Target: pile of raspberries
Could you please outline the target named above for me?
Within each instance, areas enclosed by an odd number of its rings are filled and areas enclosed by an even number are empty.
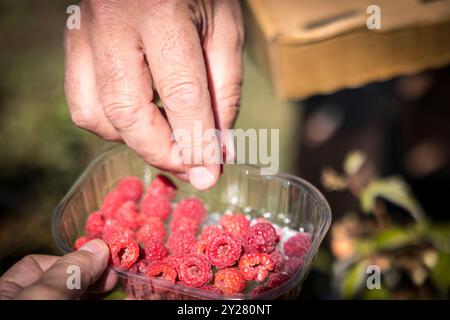
[[[285,282],[300,269],[311,244],[310,234],[298,233],[281,244],[279,231],[269,222],[261,217],[251,222],[245,215],[237,213],[223,215],[219,225],[203,225],[207,211],[202,201],[195,197],[187,197],[172,206],[176,193],[176,186],[166,176],[158,175],[151,183],[144,194],[143,181],[136,177],[127,177],[118,182],[117,186],[105,196],[100,209],[90,214],[85,225],[85,235],[77,239],[74,244],[75,250],[91,239],[100,238],[106,242],[110,249],[112,265],[118,268],[133,271],[151,277],[162,278],[173,283],[180,283],[188,287],[197,288],[220,295],[235,295],[245,293],[254,296],[274,288]]]

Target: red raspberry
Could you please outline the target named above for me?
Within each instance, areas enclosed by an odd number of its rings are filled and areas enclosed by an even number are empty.
[[[139,242],[144,245],[148,242],[152,240],[163,242],[166,236],[166,232],[164,223],[160,219],[155,217],[151,217],[146,219],[145,223],[136,233],[136,237]]]
[[[246,280],[255,280],[261,282],[265,280],[269,274],[269,271],[272,271],[274,268],[274,264],[269,254],[263,253],[246,253],[240,258],[238,267],[240,271]]]
[[[252,226],[249,230],[244,246],[245,252],[255,252],[270,253],[275,250],[277,244],[279,240],[279,237],[274,228],[271,224],[267,223],[259,223]]]
[[[193,197],[189,197],[180,201],[175,208],[173,214],[174,218],[181,217],[187,217],[193,219],[199,223],[203,221],[206,215],[206,210],[203,203],[200,199]]]
[[[123,269],[130,269],[133,265],[138,259],[140,254],[140,249],[136,241],[135,241],[129,237],[123,236],[117,236],[111,239],[107,243],[110,249],[111,258],[114,266]]]
[[[222,295],[222,293],[218,288],[213,285],[206,285],[200,288],[200,289],[204,291],[208,292],[212,294]]]
[[[118,222],[118,223],[127,228],[134,229],[136,229],[142,224],[142,220],[138,212],[137,207],[135,202],[131,201],[126,201],[128,202],[123,203],[121,207],[120,206],[116,212],[115,218]]]
[[[173,232],[169,237],[167,247],[168,245],[169,250],[173,255],[180,256],[190,253],[197,241],[195,236],[193,234],[184,232]]]
[[[107,242],[112,238],[119,236],[124,236],[132,238],[136,237],[134,231],[126,227],[121,225],[117,220],[107,220],[104,227],[102,235],[102,239],[106,242]]]
[[[177,276],[177,272],[170,264],[160,261],[148,262],[144,260],[140,263],[139,267],[139,271],[147,276],[151,277],[162,278],[171,282],[175,283]]]
[[[301,267],[303,264],[303,258],[291,257],[285,262],[284,271],[285,273],[291,276],[297,272]]]
[[[279,251],[277,250],[273,252],[270,255],[271,258],[274,263],[274,271],[276,272],[280,272],[283,270],[285,262],[285,258],[283,254]]]
[[[168,250],[165,248],[164,244],[158,241],[152,240],[151,240],[147,242],[146,241],[144,250],[145,254],[145,259],[151,262],[163,260],[168,254]]]
[[[169,199],[169,201],[173,200],[175,198],[176,194],[176,189],[177,189],[174,183],[167,177],[163,175],[158,175],[152,182],[149,187],[146,194],[150,194],[157,197],[165,197]]]
[[[279,273],[274,273],[269,276],[268,280],[265,285],[270,288],[274,288],[277,287],[282,284],[288,280],[289,280],[290,276],[285,274]]]
[[[242,214],[235,214],[231,215],[226,215],[221,219],[220,223],[222,227],[225,231],[229,232],[235,235],[243,238],[247,235],[250,225],[250,223],[246,216]]]
[[[204,285],[210,281],[212,277],[211,266],[208,260],[204,255],[194,254],[190,254],[185,256],[184,256],[179,266],[179,278],[181,282],[187,286],[196,288],[200,287]]]
[[[178,271],[180,263],[181,263],[182,259],[183,258],[179,256],[169,255],[164,259],[162,260],[172,266],[174,269]]]
[[[198,223],[194,220],[188,217],[178,216],[179,217],[174,217],[170,225],[171,232],[178,232],[176,231],[183,232],[187,232],[196,235],[198,230]]]
[[[287,240],[284,244],[284,251],[286,255],[291,257],[293,256],[297,257],[302,258],[306,255],[311,245],[311,236],[307,233],[300,233],[294,236],[293,236]]]
[[[105,224],[105,220],[103,214],[99,211],[98,211],[91,213],[88,217],[85,226],[85,231],[87,236],[91,238],[97,238],[101,237]]]
[[[207,248],[208,244],[208,241],[204,240],[199,240],[194,246],[192,252],[198,254],[206,255]]]
[[[165,197],[157,197],[151,194],[147,194],[144,198],[141,203],[141,211],[145,216],[150,217],[156,217],[164,220],[168,218],[172,209],[171,204],[169,199]]]
[[[78,250],[81,247],[90,240],[89,239],[89,238],[84,236],[80,236],[82,237],[77,238],[74,243],[73,248],[74,250]]]
[[[242,243],[239,237],[235,236],[230,233],[224,233],[218,235],[211,239],[208,245],[207,250],[207,256],[209,257],[211,264],[219,268],[223,268],[228,267],[234,265],[239,258],[241,254],[242,248]]]
[[[210,241],[212,237],[216,236],[216,235],[224,233],[224,232],[225,231],[218,227],[213,225],[210,225],[203,228],[200,235],[200,240],[203,240]]]
[[[108,219],[114,218],[117,210],[123,203],[127,201],[122,194],[117,191],[118,190],[114,190],[110,192],[104,197],[102,205],[100,210],[105,217],[106,218],[110,218]]]
[[[122,178],[124,179],[120,180],[116,189],[126,200],[137,202],[141,197],[143,193],[143,183],[141,179],[137,177],[129,176],[131,177]]]
[[[227,268],[219,270],[215,275],[214,278],[214,286],[218,288],[223,294],[228,295],[232,295],[243,292],[244,288],[245,288],[246,282],[242,274],[235,268]]]

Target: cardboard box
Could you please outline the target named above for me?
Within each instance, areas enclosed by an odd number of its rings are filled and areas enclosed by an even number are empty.
[[[425,69],[439,67],[450,63],[450,0],[322,0],[246,0],[244,8],[246,16],[247,30],[247,43],[251,55],[264,65],[271,79],[274,90],[278,98],[285,100],[301,99],[316,94],[327,94],[343,88],[356,87],[375,81],[381,81],[397,76],[416,73]],[[380,10],[381,29],[369,30],[367,26],[367,20],[374,12],[367,13],[368,5],[377,5]]]

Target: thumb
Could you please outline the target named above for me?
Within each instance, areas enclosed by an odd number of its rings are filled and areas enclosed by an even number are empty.
[[[37,282],[23,290],[16,299],[52,299],[59,300],[80,298],[90,285],[94,284],[102,275],[108,266],[109,258],[109,247],[101,240],[97,239],[88,242],[75,252],[66,255],[61,258],[51,267],[45,272]]]

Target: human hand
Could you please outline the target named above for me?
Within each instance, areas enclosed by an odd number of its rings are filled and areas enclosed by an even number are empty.
[[[0,279],[0,299],[40,300],[53,299],[78,299],[88,292],[105,292],[111,290],[115,285],[117,278],[116,274],[112,270],[107,270],[109,259],[109,250],[106,244],[101,240],[91,240],[75,252],[66,255],[62,257],[43,255],[29,255],[25,257],[4,273]],[[70,275],[70,266],[75,266],[79,267],[80,283],[80,288],[70,288],[67,284],[67,280]]]
[[[206,160],[204,151],[206,146],[219,141],[214,134],[213,141],[198,141],[198,135],[194,135],[194,123],[200,121],[203,135],[206,130],[231,128],[236,118],[241,94],[242,70],[242,52],[244,41],[244,32],[239,0],[204,0],[200,1],[174,0],[163,1],[151,0],[86,0],[81,2],[81,28],[66,31],[66,65],[65,90],[72,119],[77,126],[91,131],[108,140],[123,141],[153,166],[169,171],[189,180],[195,188],[202,190],[215,185],[220,174],[220,164]],[[190,140],[172,142],[172,132],[180,128],[190,135]],[[200,159],[195,164],[175,158],[173,151],[175,147],[194,159]],[[160,112],[154,102],[153,86],[162,100],[167,119]]]

